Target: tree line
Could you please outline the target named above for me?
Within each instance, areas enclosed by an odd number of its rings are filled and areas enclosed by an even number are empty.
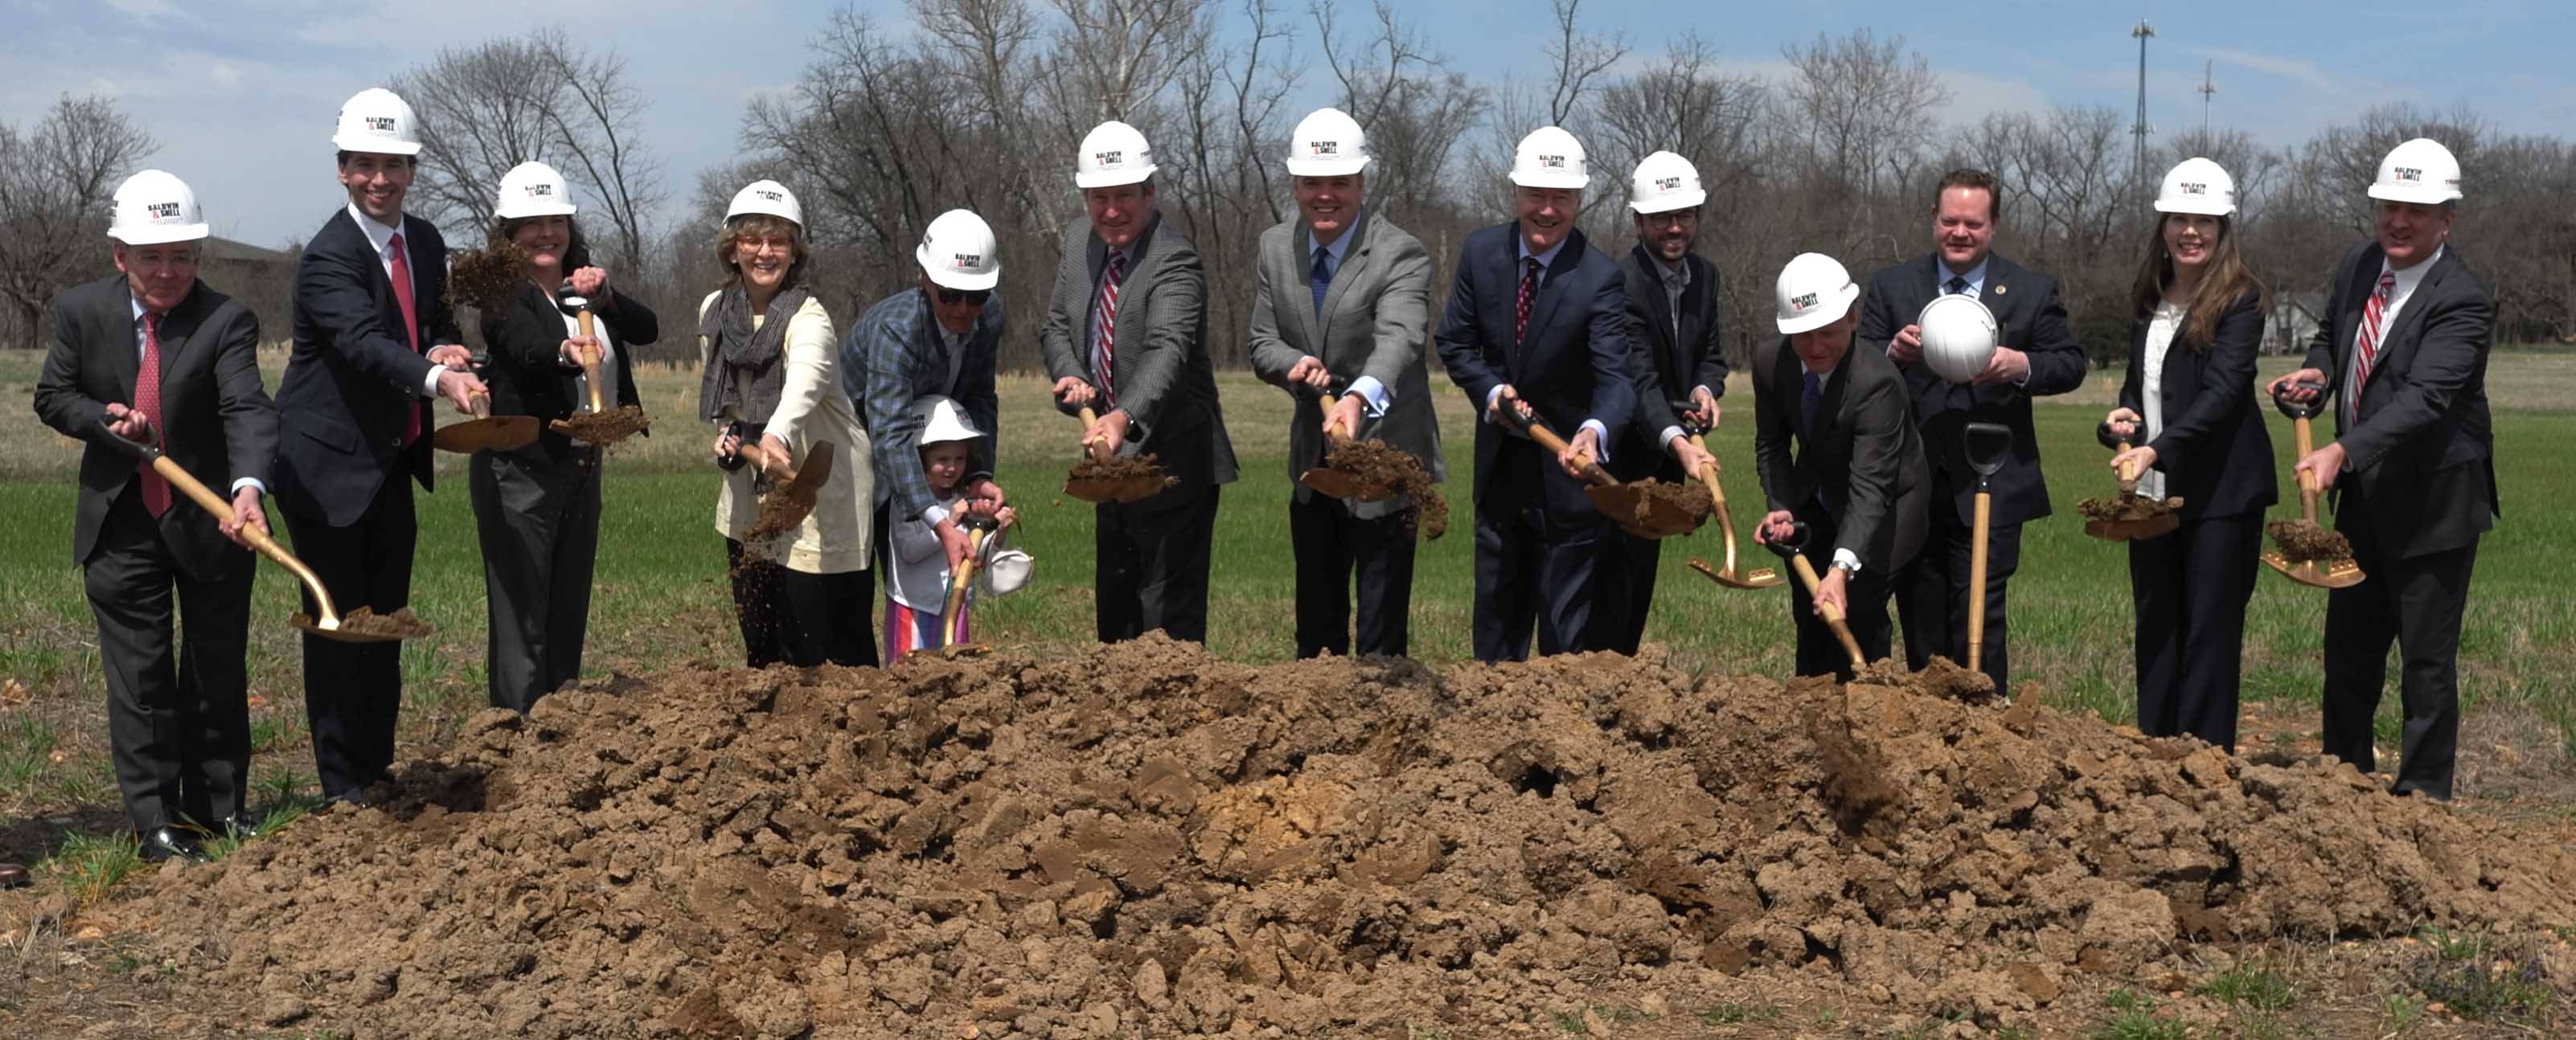
[[[2238,178],[2240,245],[2275,295],[2274,350],[2308,329],[2333,260],[2370,231],[2366,186],[2387,149],[2416,135],[2443,141],[2463,162],[2467,195],[2453,239],[2496,294],[2500,341],[2576,341],[2576,145],[2557,137],[2500,133],[2469,107],[2374,106],[2297,142],[2264,142],[2236,130],[2167,134],[2133,165],[2128,115],[2106,106],[2062,106],[1954,122],[1939,72],[1903,38],[1863,29],[1784,45],[1785,71],[1764,75],[1732,68],[1713,45],[1688,35],[1650,54],[1622,36],[1586,30],[1582,0],[1553,0],[1548,41],[1533,72],[1470,77],[1392,2],[1236,0],[912,0],[900,23],[846,7],[816,29],[794,84],[748,103],[734,132],[739,157],[674,186],[642,128],[649,100],[615,50],[588,50],[555,28],[442,51],[389,84],[420,110],[426,147],[409,205],[462,246],[481,241],[498,175],[520,160],[544,159],[575,181],[585,232],[624,290],[683,320],[717,277],[711,247],[727,199],[743,182],[771,176],[797,190],[806,211],[818,294],[845,326],[866,305],[913,283],[912,248],[933,216],[959,206],[983,215],[1002,239],[1007,367],[1037,368],[1036,336],[1065,224],[1081,210],[1070,159],[1082,134],[1106,118],[1135,123],[1155,146],[1161,211],[1198,247],[1207,268],[1214,354],[1239,366],[1261,230],[1294,214],[1281,161],[1289,129],[1318,97],[1357,117],[1378,160],[1367,172],[1367,205],[1420,236],[1445,270],[1465,232],[1509,218],[1505,171],[1513,142],[1541,124],[1564,125],[1587,145],[1594,177],[1581,224],[1598,246],[1628,248],[1627,173],[1649,151],[1674,150],[1697,165],[1709,194],[1698,249],[1718,266],[1729,354],[1768,336],[1772,277],[1794,253],[1825,251],[1860,273],[1929,251],[1932,184],[1956,166],[1987,168],[2006,185],[1996,249],[2060,278],[2080,336],[2098,361],[2126,351],[2131,281],[2151,230],[2153,182],[2181,157],[2208,155]],[[0,126],[0,290],[13,344],[37,343],[52,293],[105,269],[106,194],[154,145],[105,98],[66,98],[32,129]],[[694,360],[691,338],[674,334],[660,353]],[[282,287],[264,325],[283,335]]]

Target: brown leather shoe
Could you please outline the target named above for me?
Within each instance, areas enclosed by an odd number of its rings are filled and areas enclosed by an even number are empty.
[[[30,882],[30,874],[25,866],[14,863],[0,863],[0,889],[14,888],[26,885]]]

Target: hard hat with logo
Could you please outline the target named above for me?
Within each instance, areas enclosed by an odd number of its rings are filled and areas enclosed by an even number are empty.
[[[796,196],[783,185],[773,180],[763,179],[751,183],[738,191],[731,200],[726,215],[728,222],[738,217],[756,214],[780,217],[802,227],[802,211]]]
[[[340,110],[333,142],[336,148],[345,151],[412,156],[421,152],[416,115],[410,105],[391,91],[381,88],[368,88],[351,97]]]
[[[982,437],[957,401],[945,396],[929,395],[915,400],[909,407],[910,414],[921,426],[916,442],[918,446],[973,440]]]
[[[2200,156],[2183,160],[2165,174],[2154,207],[2157,212],[2228,216],[2237,212],[2236,189],[2232,176],[2215,161]]]
[[[1513,184],[1524,187],[1582,190],[1589,186],[1588,166],[1584,148],[1571,133],[1555,126],[1546,126],[1533,131],[1522,139],[1515,148],[1513,165],[1509,177]]]
[[[1300,177],[1334,177],[1360,174],[1371,162],[1363,131],[1355,119],[1338,109],[1327,107],[1307,115],[1292,131],[1289,151],[1285,163],[1288,174]]]
[[[2424,204],[2438,204],[2462,199],[2460,166],[2453,154],[2439,142],[2426,138],[2416,138],[2403,142],[2392,149],[2380,164],[2377,176],[2367,193],[2372,199]]]
[[[1917,319],[1923,360],[1935,373],[1954,383],[1969,383],[1986,369],[1999,343],[1999,324],[1990,310],[1975,297],[1961,292],[1936,296],[1920,311]]]
[[[931,220],[914,254],[925,275],[934,283],[946,288],[971,291],[991,289],[997,284],[1000,271],[997,237],[988,224],[976,214],[964,209],[952,209]]]
[[[155,169],[148,169],[132,175],[119,185],[113,196],[113,215],[108,237],[130,246],[150,245],[205,239],[209,233],[193,191],[175,175]]]
[[[1803,253],[1794,258],[1784,267],[1775,284],[1775,319],[1778,330],[1783,334],[1792,335],[1830,325],[1848,314],[1861,291],[1843,265],[1829,256],[1817,253]]]
[[[1672,151],[1656,151],[1640,162],[1633,175],[1630,208],[1638,214],[1651,214],[1698,207],[1707,199],[1698,172],[1688,160]]]
[[[1113,120],[1097,125],[1081,142],[1075,177],[1078,188],[1088,189],[1118,186],[1146,181],[1157,171],[1152,151],[1143,134],[1135,128],[1123,122]]]
[[[577,212],[564,179],[559,172],[545,163],[532,161],[513,166],[500,180],[495,217],[505,220],[558,215],[569,216]]]

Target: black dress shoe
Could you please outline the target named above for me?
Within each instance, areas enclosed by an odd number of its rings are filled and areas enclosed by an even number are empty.
[[[259,837],[264,832],[259,825],[258,818],[247,813],[238,813],[219,820],[213,829],[216,834],[228,834],[238,841],[245,841]]]
[[[0,863],[0,889],[14,888],[26,885],[30,882],[30,874],[25,866],[14,863]]]
[[[147,863],[156,863],[175,858],[194,864],[210,863],[212,859],[192,834],[174,827],[164,826],[138,836],[140,858]]]

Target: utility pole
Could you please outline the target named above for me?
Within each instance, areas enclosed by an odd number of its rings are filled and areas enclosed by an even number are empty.
[[[2212,77],[2213,62],[2205,61],[2204,82],[2199,89],[2204,98],[2204,119],[2203,134],[2205,142],[2210,132],[2210,100],[2216,91]]]
[[[2133,184],[2143,191],[2145,183],[2143,176],[2143,153],[2148,130],[2146,102],[2146,66],[2147,40],[2155,35],[2155,31],[2143,18],[2132,31],[2131,35],[2139,41],[2139,72],[2136,120],[2133,129]]]

